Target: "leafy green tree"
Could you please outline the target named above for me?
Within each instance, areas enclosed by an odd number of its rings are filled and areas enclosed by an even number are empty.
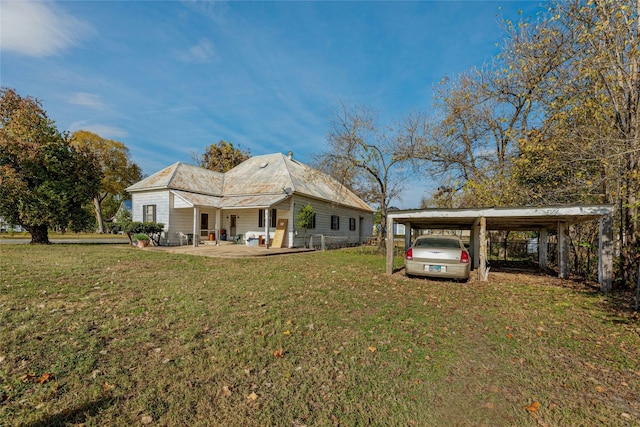
[[[83,207],[98,190],[101,177],[97,161],[91,152],[72,147],[67,137],[58,131],[53,121],[48,118],[39,101],[30,97],[23,98],[12,89],[1,88],[0,95],[0,215],[13,225],[21,225],[32,235],[31,243],[48,243],[48,229],[55,227],[77,231],[85,229],[90,219]]]
[[[233,143],[221,139],[218,143],[209,145],[202,155],[192,155],[196,163],[201,167],[223,173],[228,171],[246,160],[250,157],[250,151],[234,147]]]
[[[314,223],[316,214],[313,208],[310,204],[306,204],[306,205],[302,207],[296,216],[296,227],[304,229],[304,234],[303,239],[305,248],[307,245],[306,237],[307,233],[307,229],[312,228]]]
[[[96,134],[82,130],[73,133],[71,141],[72,146],[79,149],[92,152],[99,162],[102,175],[99,191],[93,196],[92,200],[99,233],[104,233],[104,217],[113,218],[120,204],[127,196],[125,189],[142,178],[142,172],[138,165],[131,161],[128,148],[121,142],[105,139]]]

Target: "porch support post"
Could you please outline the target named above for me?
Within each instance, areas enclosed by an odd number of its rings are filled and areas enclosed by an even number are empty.
[[[287,234],[288,236],[288,248],[294,248],[295,232],[295,207],[294,198],[291,196],[290,201],[289,217]]]
[[[478,276],[479,281],[488,281],[487,266],[487,248],[486,217],[479,217],[479,229],[478,236],[479,242],[478,249],[479,255]]]
[[[193,232],[192,243],[194,247],[198,247],[199,243],[199,211],[198,207],[194,206],[193,211]]]
[[[569,237],[569,226],[567,222],[562,221],[558,223],[558,255],[559,277],[563,279],[568,279],[570,275],[570,267],[569,262],[570,258]]]
[[[265,219],[265,246],[268,250],[270,243],[269,233],[270,223],[270,208],[266,208],[264,217]]]
[[[215,231],[214,229],[216,240],[216,246],[220,246],[221,234],[220,236],[221,216],[221,209],[216,209],[215,218]]]
[[[391,233],[391,238],[389,238],[389,233],[387,233],[386,244],[386,274],[393,274],[394,256],[394,248],[393,233]],[[394,223],[392,217],[387,217],[387,230],[393,230]]]
[[[601,291],[606,293],[611,292],[612,288],[613,264],[613,222],[612,215],[607,215],[600,218],[599,225],[599,239],[598,278]]]
[[[408,250],[411,245],[412,237],[412,231],[413,231],[411,223],[405,223],[405,247],[404,249],[406,254],[407,249]]]
[[[545,228],[539,230],[538,245],[538,263],[540,268],[547,268],[548,264],[548,230]]]

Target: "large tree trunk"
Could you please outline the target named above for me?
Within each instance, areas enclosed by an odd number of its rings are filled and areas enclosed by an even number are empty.
[[[48,233],[48,225],[35,225],[37,226],[26,227],[27,231],[31,234],[32,237],[31,244],[49,244]]]
[[[380,226],[377,232],[377,249],[379,253],[384,253],[386,250],[386,244],[385,240],[390,238],[393,241],[394,235],[392,230],[387,230],[387,219],[386,217],[387,213],[387,209],[386,204],[383,200],[380,207]],[[395,247],[393,242],[392,247]]]
[[[104,222],[102,213],[101,208],[101,202],[99,198],[94,196],[93,201],[94,207],[98,229],[98,233],[103,234],[104,232]]]

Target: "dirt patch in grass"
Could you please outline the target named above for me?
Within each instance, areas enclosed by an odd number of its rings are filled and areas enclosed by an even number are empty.
[[[636,315],[590,287],[546,277],[492,272],[489,282],[462,284],[383,275],[385,258],[353,249],[254,259],[216,259],[138,250],[120,246],[56,245],[52,247],[9,245],[0,249],[0,425],[262,425],[285,426],[320,425],[594,425],[637,425],[640,421],[640,331]]]

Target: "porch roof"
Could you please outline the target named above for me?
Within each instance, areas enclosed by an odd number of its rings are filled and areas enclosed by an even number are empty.
[[[178,190],[172,190],[171,193],[180,198],[192,207],[210,207],[224,209],[261,209],[268,208],[286,199],[291,196],[283,193],[255,195],[234,195],[221,197],[187,192]]]
[[[183,200],[185,202],[193,207],[211,207],[220,208],[221,202],[222,197],[194,193],[177,190],[171,190],[171,193]]]

